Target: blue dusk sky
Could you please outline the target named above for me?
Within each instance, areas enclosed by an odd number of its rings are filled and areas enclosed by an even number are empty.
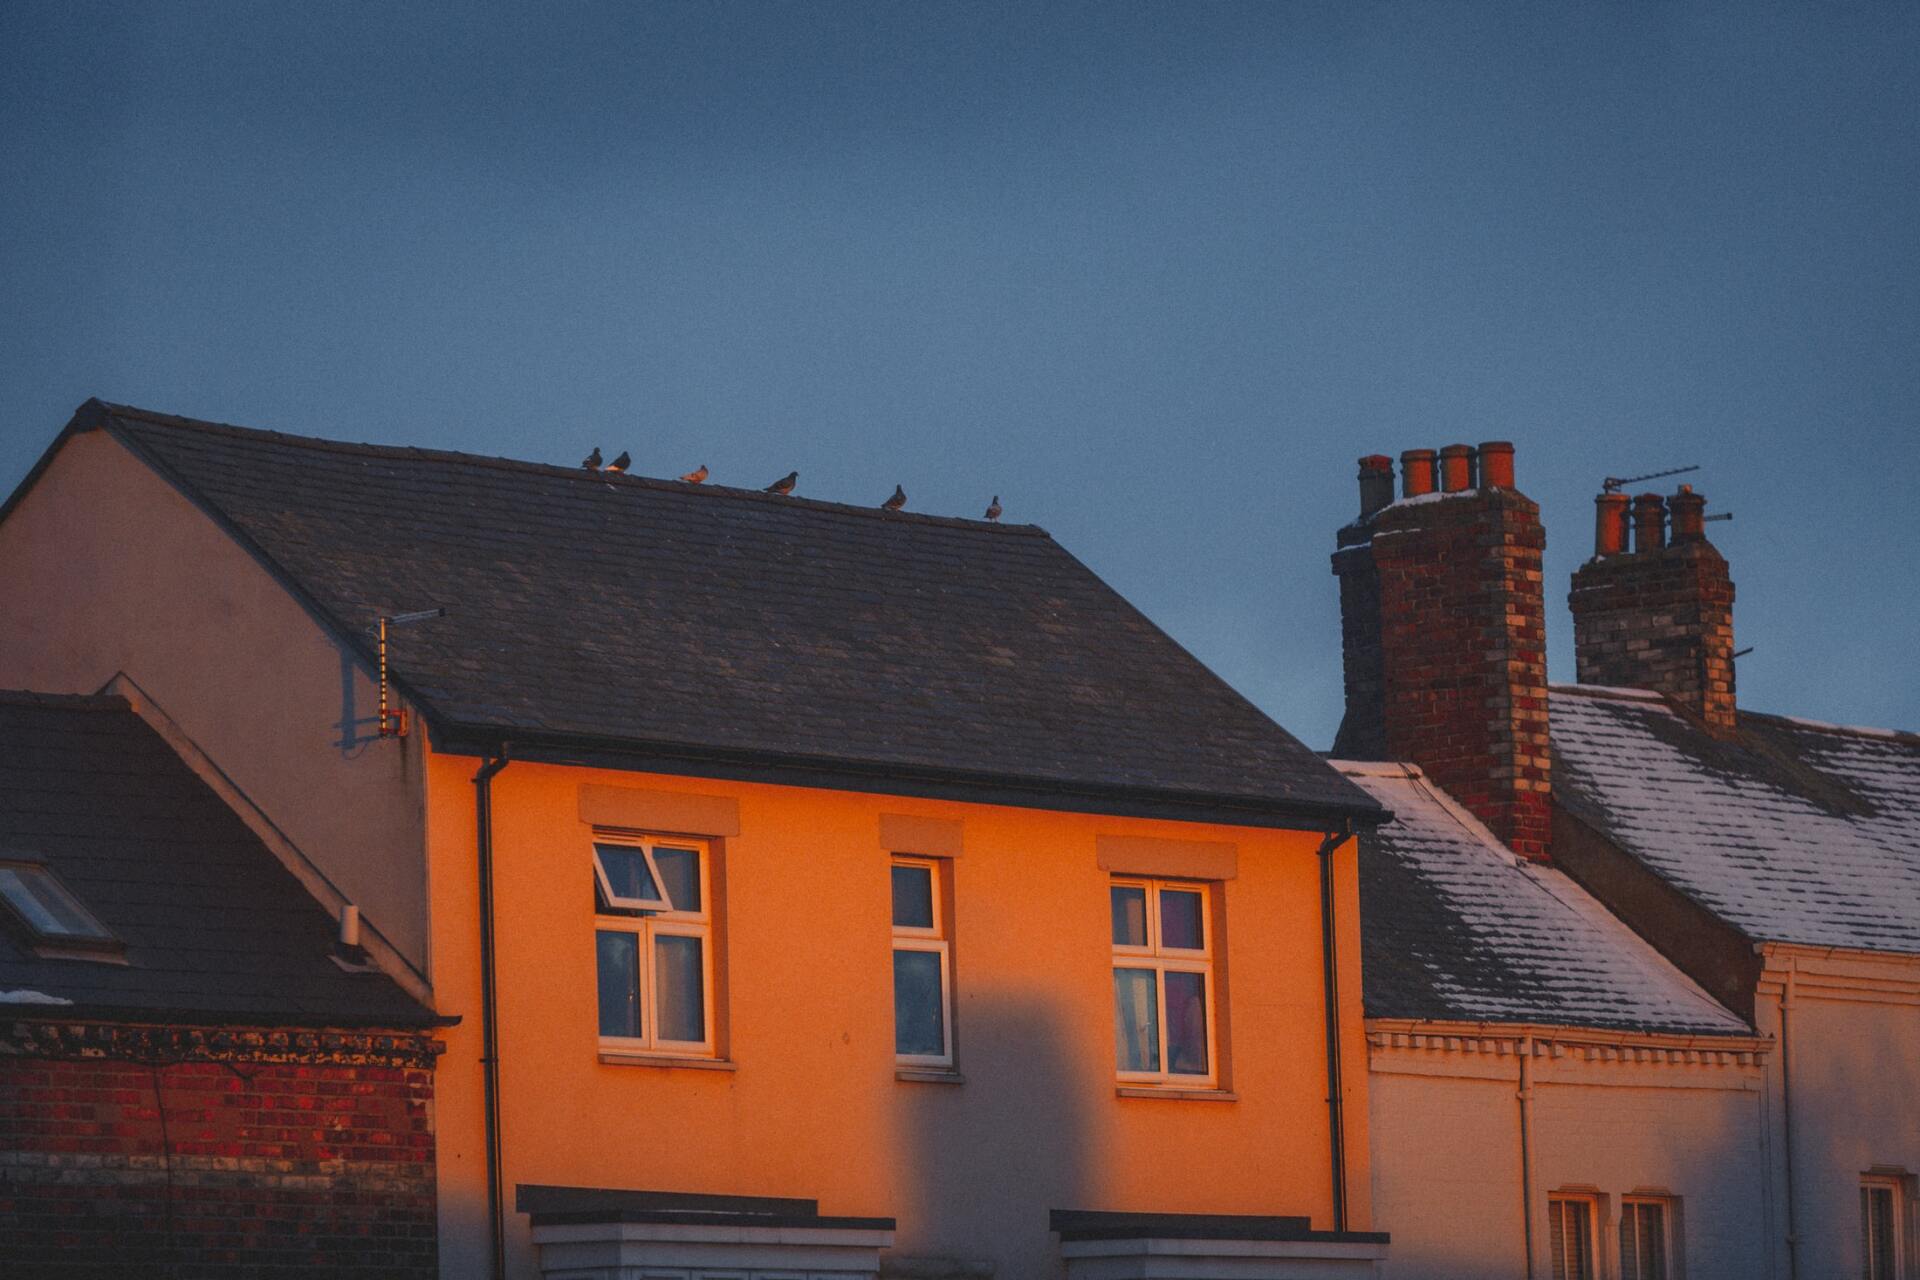
[[[1920,5],[1624,4],[82,4],[11,0],[0,6],[0,491],[9,490],[87,396],[291,432],[573,463],[595,444],[658,476],[709,464],[716,480],[759,486],[796,467],[806,496],[875,504],[902,483],[915,510],[975,516],[997,492],[1010,519],[1042,526],[1309,745],[1330,744],[1342,701],[1332,533],[1356,511],[1355,458],[1459,441],[1513,440],[1521,488],[1544,506],[1552,676],[1573,678],[1566,579],[1588,553],[1600,479],[1694,463],[1737,583],[1742,704],[1806,717],[1920,729],[1915,552],[1920,543]]]

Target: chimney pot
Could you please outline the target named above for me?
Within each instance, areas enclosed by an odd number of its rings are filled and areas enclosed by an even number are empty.
[[[1409,498],[1421,496],[1433,492],[1436,486],[1435,473],[1435,452],[1430,449],[1414,449],[1405,451],[1401,454],[1403,489],[1403,496]]]
[[[1608,491],[1595,496],[1596,516],[1594,553],[1597,558],[1620,555],[1628,549],[1628,516],[1629,496],[1623,493]]]
[[[339,930],[338,943],[344,949],[355,949],[361,946],[361,925],[359,909],[356,904],[348,903],[341,906],[339,916]]]
[[[1389,456],[1376,454],[1359,458],[1360,514],[1363,519],[1390,505],[1393,500],[1393,483],[1392,460]]]
[[[1480,486],[1484,488],[1501,488],[1510,489],[1514,487],[1514,447],[1509,441],[1482,442],[1479,449]]]
[[[1691,485],[1681,485],[1668,503],[1671,514],[1671,537],[1674,544],[1703,541],[1704,537],[1704,515],[1705,497],[1692,491]]]
[[[1664,500],[1659,494],[1643,493],[1633,499],[1632,506],[1634,529],[1634,550],[1636,554],[1660,549],[1664,546],[1665,530],[1665,513]]]
[[[1440,450],[1440,466],[1443,491],[1450,493],[1463,491],[1472,487],[1472,448],[1463,444],[1452,444]]]

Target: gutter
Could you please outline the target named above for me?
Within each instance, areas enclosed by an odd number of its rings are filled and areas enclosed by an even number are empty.
[[[1336,921],[1332,861],[1334,850],[1352,838],[1351,824],[1343,824],[1341,829],[1327,832],[1318,850],[1320,869],[1322,961],[1324,979],[1325,1031],[1327,1054],[1327,1086],[1334,1231],[1348,1231],[1347,1183],[1337,975]]]
[[[472,778],[476,789],[476,848],[478,873],[482,1012],[482,1055],[485,1143],[491,1278],[501,1280],[505,1275],[504,1212],[501,1178],[501,1140],[493,899],[492,778],[508,766],[507,743],[501,742]]]

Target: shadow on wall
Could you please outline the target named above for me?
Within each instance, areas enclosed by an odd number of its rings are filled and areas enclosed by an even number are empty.
[[[1059,1005],[1042,997],[996,995],[967,999],[962,988],[956,1009],[955,1060],[965,1084],[900,1082],[897,1092],[899,1175],[897,1243],[883,1274],[938,1280],[994,1276],[1002,1280],[1036,1280],[1061,1274],[1057,1246],[1049,1227],[1049,1209],[1088,1204],[1087,1073],[1074,1071]]]

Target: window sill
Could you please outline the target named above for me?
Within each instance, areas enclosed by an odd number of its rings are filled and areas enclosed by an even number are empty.
[[[1226,1102],[1236,1102],[1239,1096],[1232,1091],[1217,1089],[1150,1087],[1121,1085],[1116,1087],[1116,1096],[1127,1098],[1169,1099],[1178,1100]]]
[[[732,1072],[737,1070],[737,1064],[731,1060],[681,1057],[665,1055],[602,1050],[598,1056],[599,1062],[604,1065],[682,1068],[699,1070]]]
[[[897,1080],[911,1082],[957,1085],[966,1083],[964,1075],[953,1069],[913,1067],[897,1068],[895,1075]]]

